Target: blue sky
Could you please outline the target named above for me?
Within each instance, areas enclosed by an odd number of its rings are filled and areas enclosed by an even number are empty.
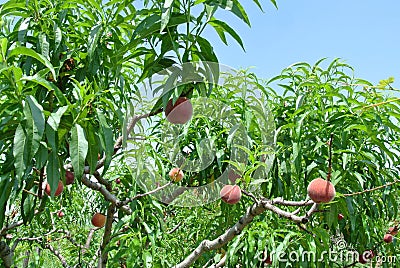
[[[217,17],[228,22],[241,36],[245,44],[246,51],[245,53],[233,39],[229,39],[229,47],[225,46],[211,27],[207,29],[206,35],[213,45],[220,62],[235,68],[254,66],[253,72],[262,78],[269,78],[278,74],[282,69],[295,62],[303,61],[314,63],[325,56],[330,61],[338,57],[355,68],[355,77],[363,78],[375,83],[390,76],[395,77],[396,81],[394,85],[397,89],[400,85],[400,0],[384,0],[380,1],[364,0],[338,0],[334,1],[308,0],[277,0],[278,10],[267,0],[260,0],[264,8],[265,13],[261,12],[251,0],[240,1],[247,11],[252,24],[251,28],[225,10],[218,13]]]

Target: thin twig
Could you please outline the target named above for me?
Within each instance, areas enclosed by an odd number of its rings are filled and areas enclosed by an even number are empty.
[[[346,197],[351,196],[358,195],[374,191],[382,189],[400,182],[400,180],[395,179],[394,181],[377,187],[353,193],[344,194],[342,195]]]
[[[243,189],[241,191],[247,196],[251,197],[257,204],[259,201],[254,195],[254,194],[251,193]]]
[[[23,189],[23,191],[29,194],[39,198],[38,194],[37,194],[25,189]]]
[[[181,226],[183,222],[179,222],[173,229],[167,232],[168,234],[172,234],[173,233]]]
[[[57,250],[53,248],[50,244],[46,244],[45,247],[45,248],[50,250],[60,261],[63,267],[69,267],[64,256]]]
[[[81,251],[82,255],[85,254],[86,250],[89,249],[90,244],[93,237],[95,231],[101,228],[91,228],[90,230],[85,244]]]
[[[314,237],[316,237],[316,235],[312,233],[312,232],[308,230],[303,226],[302,225],[301,223],[297,223],[297,225],[300,229],[313,236]]]
[[[168,182],[168,183],[162,186],[157,187],[157,188],[145,193],[139,194],[133,197],[121,202],[120,205],[126,205],[131,202],[139,198],[149,195],[153,194],[167,187],[172,184],[172,182]]]

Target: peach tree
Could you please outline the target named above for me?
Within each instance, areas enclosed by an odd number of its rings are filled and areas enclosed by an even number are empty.
[[[396,236],[399,223],[399,100],[389,78],[376,86],[365,80],[355,78],[351,67],[337,60],[327,64],[322,60],[313,65],[298,63],[284,69],[280,75],[265,81],[247,71],[236,71],[220,64],[211,44],[203,35],[207,27],[213,28],[226,45],[228,36],[244,48],[243,41],[227,22],[218,19],[219,12],[229,12],[250,26],[248,15],[239,1],[194,0],[136,1],[68,1],[10,0],[0,6],[1,21],[0,46],[0,258],[4,267],[205,267],[251,267],[271,265],[313,267],[355,265],[378,261],[384,268],[399,261]],[[334,198],[321,202],[306,197],[309,182],[318,178],[329,181],[335,188]],[[166,111],[173,116],[175,104],[182,98],[193,103],[193,113],[183,121],[167,120]],[[356,258],[339,258],[342,252],[357,252]],[[300,258],[305,254],[316,254],[313,258]],[[333,257],[324,257],[325,253],[334,251]],[[259,0],[252,1],[262,10]]]

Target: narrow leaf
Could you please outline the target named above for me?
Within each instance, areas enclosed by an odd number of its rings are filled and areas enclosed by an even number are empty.
[[[38,150],[35,156],[35,167],[38,169],[40,169],[46,165],[48,157],[48,150],[47,145],[45,142],[41,142]]]
[[[32,142],[27,146],[30,146],[30,157],[33,157],[36,153],[39,147],[40,142],[42,139],[43,134],[45,129],[45,121],[42,107],[36,100],[33,96],[27,96],[27,101],[29,105],[32,121]]]
[[[52,64],[43,56],[37,53],[37,52],[30,48],[24,47],[16,47],[9,53],[8,57],[24,55],[29,56],[37,60],[47,67],[51,72],[54,78],[56,77],[55,69],[54,68]]]
[[[243,43],[243,42],[240,37],[228,24],[224,22],[219,20],[214,19],[210,21],[209,22],[209,23],[217,32],[220,36],[220,38],[224,41],[225,45],[226,44],[226,40],[225,38],[225,42],[222,36],[221,38],[221,32],[226,32],[228,33],[237,41],[244,51],[245,51],[245,49]],[[222,34],[223,37],[225,35],[223,34]]]
[[[47,41],[47,37],[45,33],[43,33],[39,35],[39,42],[41,50],[41,54],[47,59],[49,59],[49,42]]]
[[[107,123],[105,116],[100,112],[102,111],[98,111],[98,118],[100,123],[101,129],[100,127],[101,139],[102,145],[105,151],[106,155],[106,159],[104,165],[104,169],[103,173],[107,170],[111,162],[114,151],[113,131],[112,130]]]
[[[55,131],[59,130],[58,129],[59,123],[60,125],[61,118],[66,111],[67,111],[68,107],[69,106],[62,106],[64,107],[60,107],[56,112],[51,113],[51,114],[48,119],[48,122],[47,122],[51,128]]]
[[[82,176],[84,172],[85,162],[88,150],[88,143],[85,137],[85,134],[83,129],[79,124],[75,124],[72,128],[71,131],[70,154],[72,165],[74,169],[75,174],[76,178]]]
[[[88,151],[87,160],[89,164],[91,175],[95,171],[98,159],[99,149],[99,141],[97,136],[96,133],[97,132],[93,125],[89,124],[88,128],[86,130],[87,137],[88,143]]]
[[[61,177],[60,176],[59,165],[57,152],[53,150],[49,155],[46,171],[47,175],[47,182],[49,183],[51,192],[51,196],[53,197],[58,187],[58,184]]]
[[[5,214],[7,202],[9,198],[11,192],[12,186],[12,180],[10,180],[8,173],[6,176],[2,177],[0,177],[0,230],[3,226],[4,221],[5,217]]]
[[[89,59],[92,59],[93,54],[97,47],[97,45],[101,32],[102,26],[100,23],[92,28],[90,34],[89,33],[88,48],[88,55]]]
[[[55,40],[54,39],[55,45],[54,49],[56,52],[59,47],[61,43],[62,39],[62,33],[60,27],[59,28],[58,24],[54,24],[54,28]]]
[[[22,178],[26,168],[26,161],[25,163],[26,156],[24,155],[25,149],[26,134],[21,124],[19,124],[16,130],[14,138],[14,143],[13,154],[15,161],[14,163],[16,171],[16,177],[19,181]]]
[[[39,75],[36,75],[32,76],[26,76],[21,78],[21,80],[31,81],[41,85],[48,89],[50,91],[54,91],[55,95],[57,99],[60,103],[62,105],[66,105],[68,102],[67,98],[65,96],[58,87],[53,84],[42,77],[38,76]]]
[[[163,31],[168,24],[169,22],[171,12],[171,8],[163,8],[163,11],[161,17],[161,21],[160,34]]]

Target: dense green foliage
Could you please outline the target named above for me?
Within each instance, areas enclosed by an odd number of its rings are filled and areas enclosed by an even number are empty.
[[[254,202],[251,195],[244,194],[239,204],[231,206],[219,200],[192,207],[169,206],[156,195],[140,195],[158,186],[138,183],[138,177],[160,177],[168,182],[168,171],[175,165],[169,157],[171,141],[178,144],[179,150],[192,146],[188,159],[194,160],[203,153],[199,144],[205,137],[213,141],[216,157],[203,170],[186,172],[184,180],[174,185],[190,187],[212,185],[231,164],[244,175],[236,181],[244,190],[251,190],[256,199],[281,197],[285,200],[302,201],[307,198],[306,186],[313,179],[328,176],[329,140],[332,133],[332,179],[338,193],[332,203],[320,205],[318,211],[310,215],[308,223],[298,224],[270,210],[259,215],[239,234],[219,249],[204,252],[194,264],[195,268],[217,263],[226,256],[226,267],[262,267],[262,258],[268,254],[292,253],[313,252],[321,262],[292,259],[285,262],[273,257],[274,265],[300,267],[341,267],[352,262],[324,257],[329,250],[362,252],[371,248],[381,257],[386,256],[399,265],[398,239],[388,245],[382,240],[389,227],[399,224],[400,110],[398,91],[390,87],[391,80],[384,80],[377,87],[365,80],[355,78],[351,67],[338,60],[294,64],[272,79],[263,80],[248,71],[228,73],[224,84],[185,83],[160,96],[160,89],[144,91],[141,82],[148,82],[155,74],[172,66],[183,66],[190,62],[219,62],[212,46],[202,35],[205,27],[213,27],[226,45],[228,34],[242,47],[246,44],[228,24],[214,16],[218,10],[232,13],[250,26],[250,20],[239,1],[194,0],[174,1],[115,1],[77,0],[73,1],[11,0],[0,6],[0,242],[6,241],[13,253],[17,267],[95,267],[172,267],[182,261],[205,239],[215,239],[234,225]],[[249,148],[239,147],[247,154],[244,163],[233,161],[231,125],[218,122],[211,116],[199,116],[180,128],[178,138],[167,142],[165,117],[162,111],[168,100],[183,95],[195,99],[206,98],[211,103],[220,103],[232,110],[232,116],[243,123]],[[135,150],[124,155],[121,148],[127,122],[138,115],[143,115],[133,130]],[[89,220],[96,211],[108,214],[105,229],[93,228]],[[65,185],[62,196],[49,198],[42,189],[48,181],[54,194],[60,179]],[[76,181],[67,187],[65,175],[66,168],[74,171]],[[296,213],[305,214],[310,207],[301,206]],[[213,74],[223,75],[223,70],[213,68]],[[281,208],[294,213],[297,208]],[[338,213],[345,215],[343,220],[338,220]],[[122,200],[136,197],[122,205]],[[388,260],[382,267],[391,267]],[[61,209],[63,217],[56,216]],[[253,3],[262,8],[258,0]],[[346,247],[338,244],[345,241]]]

